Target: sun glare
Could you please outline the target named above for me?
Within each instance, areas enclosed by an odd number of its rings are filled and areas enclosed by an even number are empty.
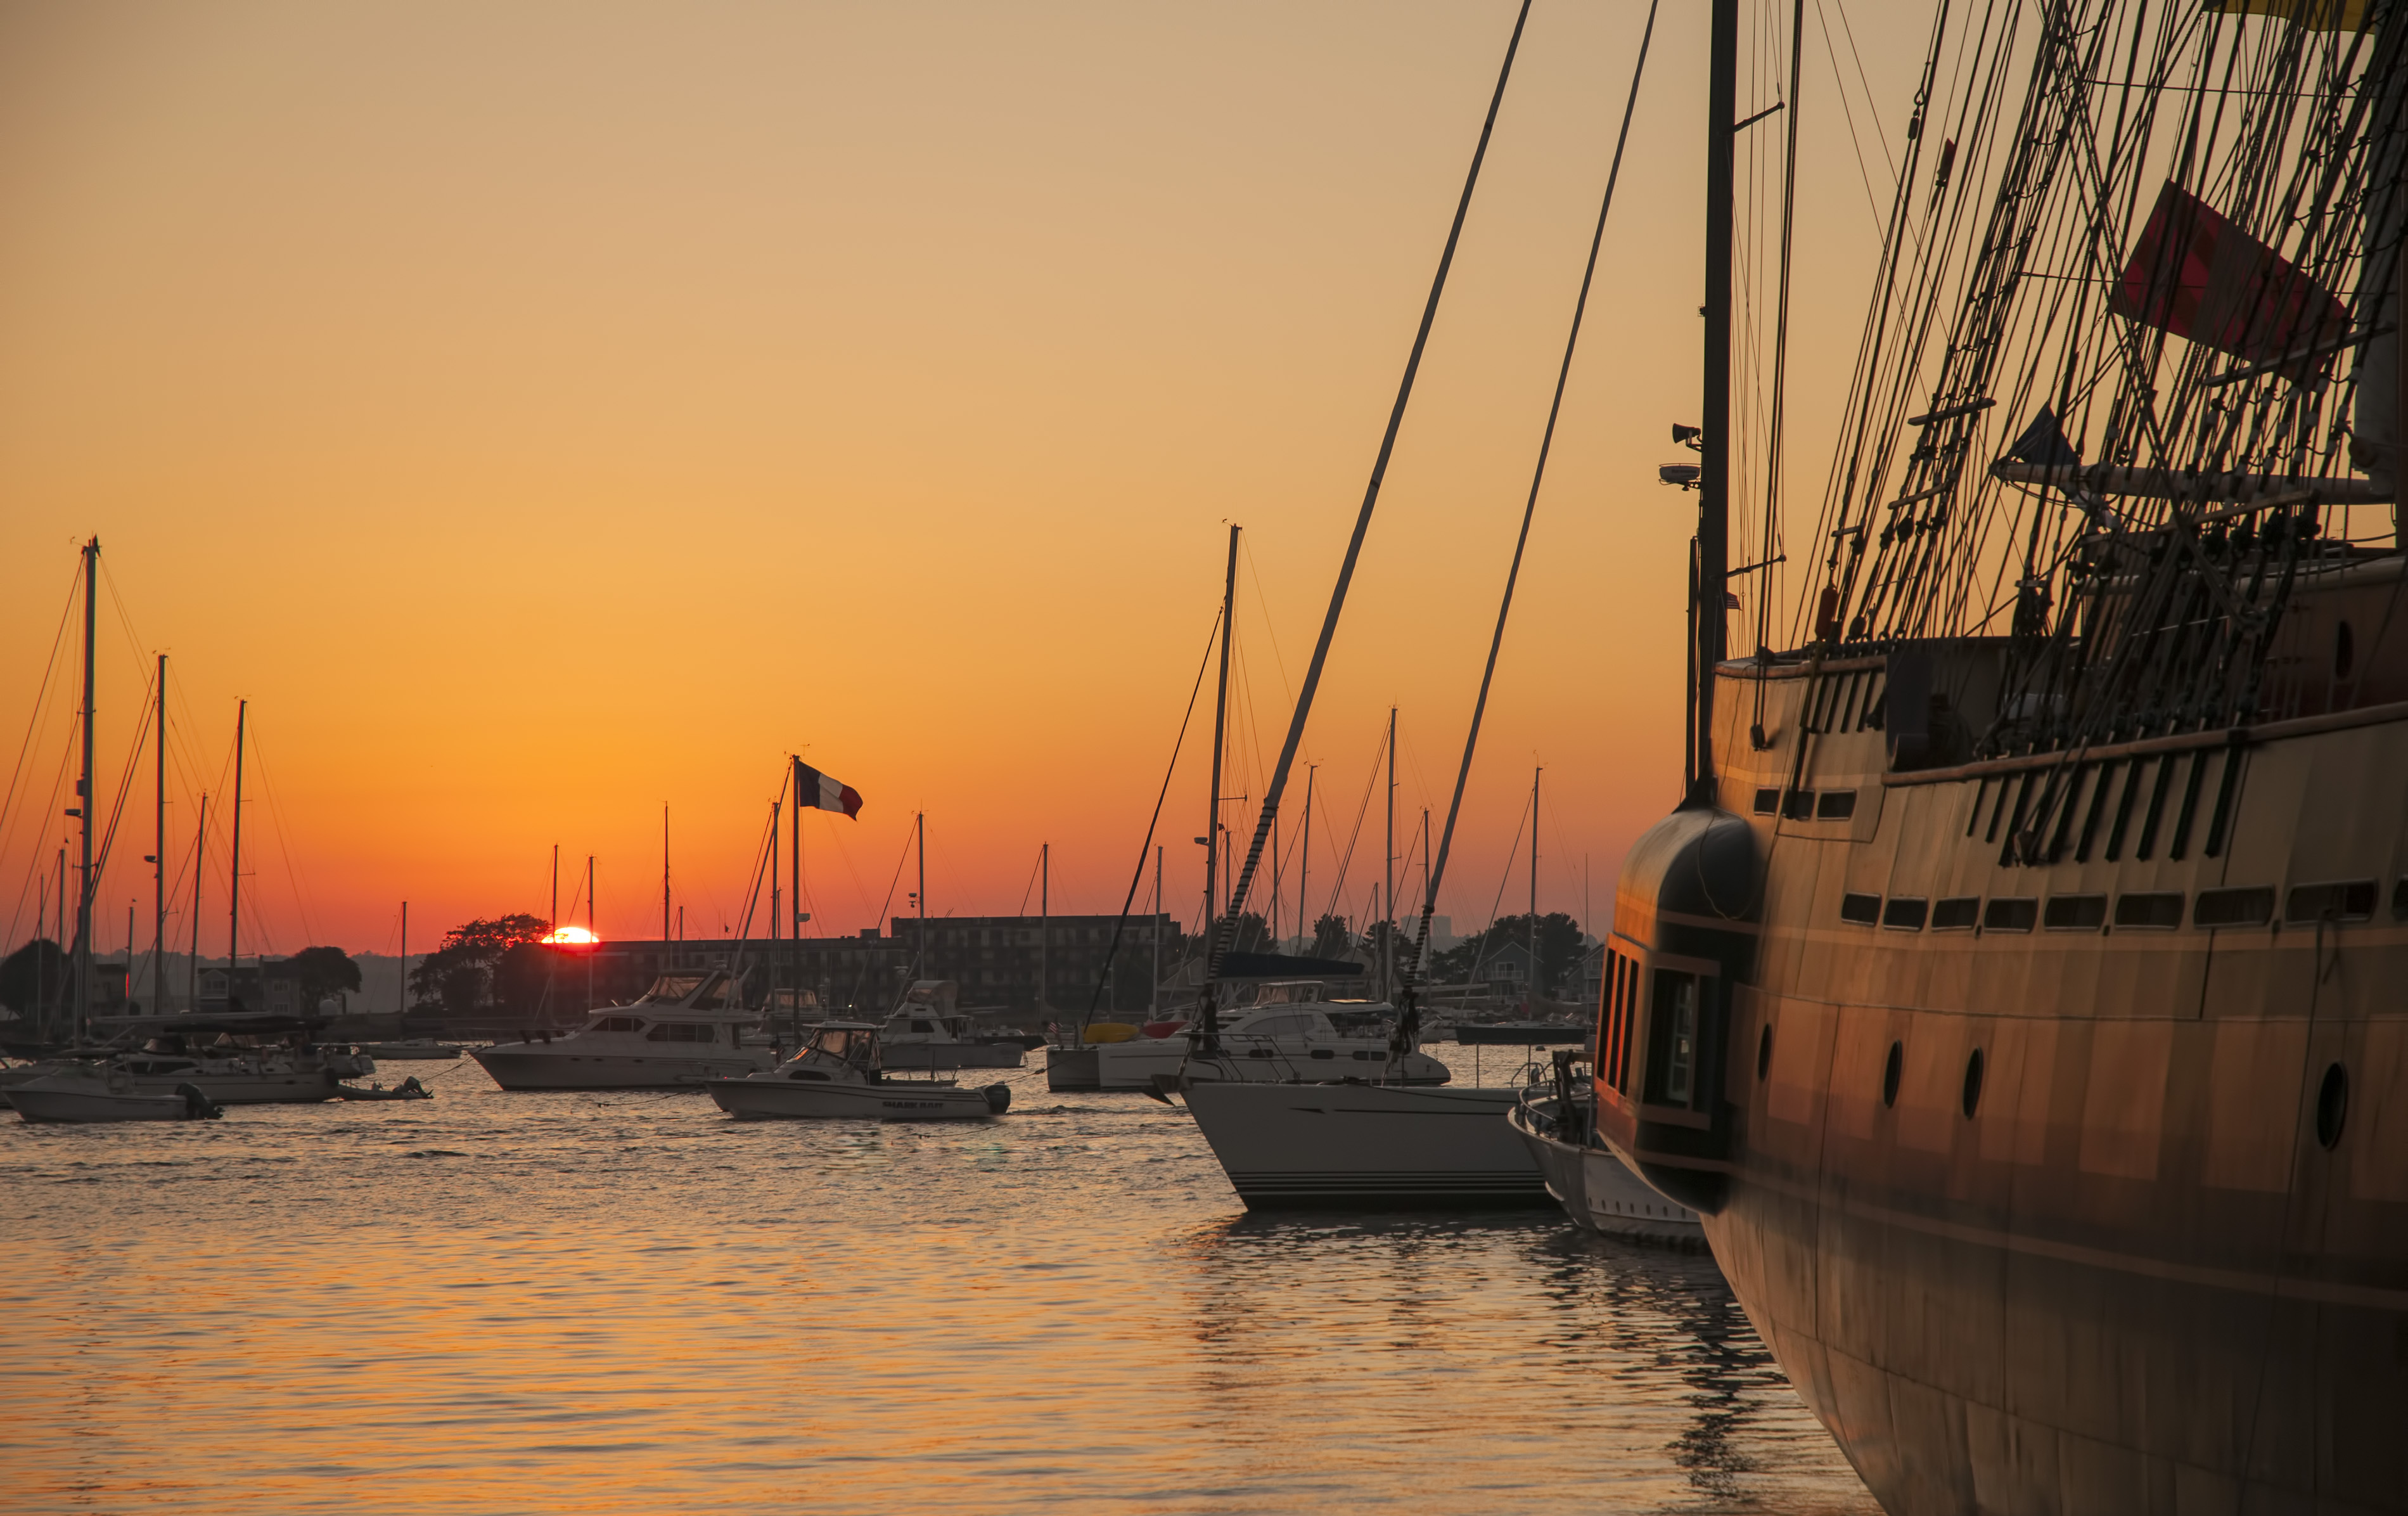
[[[594,945],[600,940],[596,935],[583,927],[570,925],[557,928],[544,938],[545,942],[555,945]]]

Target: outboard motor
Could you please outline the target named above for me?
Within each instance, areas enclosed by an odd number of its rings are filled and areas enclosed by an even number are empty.
[[[998,1082],[984,1088],[983,1092],[992,1113],[1002,1114],[1009,1109],[1011,1093],[1008,1084]]]
[[[222,1109],[208,1098],[204,1092],[188,1082],[176,1085],[173,1093],[184,1100],[187,1119],[216,1119],[222,1115]]]

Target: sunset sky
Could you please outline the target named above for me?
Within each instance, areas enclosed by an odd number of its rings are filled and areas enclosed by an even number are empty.
[[[1259,797],[1344,546],[1513,16],[1511,5],[352,4],[221,2],[0,6],[0,706],[25,751],[0,830],[0,909],[20,942],[62,840],[71,698],[39,693],[85,535],[102,539],[101,803],[116,796],[152,652],[172,658],[171,863],[188,869],[196,791],[221,793],[240,697],[257,740],[245,822],[246,953],[322,942],[390,952],[405,898],[415,948],[466,917],[546,909],[552,847],[572,876],[595,854],[604,937],[659,931],[662,806],[689,937],[732,925],[784,755],[796,750],[867,797],[861,819],[806,818],[810,931],[847,934],[907,908],[896,877],[914,810],[927,810],[932,913],[1015,912],[1047,840],[1056,912],[1118,909],[1219,598],[1226,522],[1244,525],[1232,793]],[[1676,796],[1684,557],[1695,500],[1656,484],[1671,422],[1698,419],[1703,7],[1665,7],[1447,890],[1458,930],[1526,901],[1526,865],[1507,856],[1536,764],[1545,765],[1541,906],[1601,910],[1622,851]],[[1400,708],[1399,834],[1445,803],[1629,79],[1644,5],[1539,3],[1306,745],[1319,770],[1312,908],[1326,906],[1388,706]],[[1793,354],[1792,517],[1812,523],[1903,119],[1923,36],[1860,7],[1810,7]],[[1163,820],[1172,908],[1192,919],[1199,891],[1210,684]],[[122,946],[128,900],[150,911],[147,758],[101,891],[101,947]],[[1360,916],[1380,865],[1376,799],[1337,908]],[[203,950],[224,951],[224,832],[204,884]],[[1742,111],[1772,103],[1779,48],[1752,62]],[[1780,118],[1748,135],[1756,173],[1772,174]],[[1789,11],[1748,6],[1756,36]]]

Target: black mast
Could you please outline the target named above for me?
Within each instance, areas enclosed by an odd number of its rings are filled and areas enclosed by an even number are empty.
[[[154,767],[154,943],[152,951],[151,994],[150,1008],[154,1014],[165,1012],[166,1000],[165,983],[165,801],[167,655],[157,654]]]
[[[1694,586],[1695,633],[1692,696],[1695,736],[1689,799],[1710,805],[1715,800],[1713,742],[1715,670],[1726,653],[1726,579],[1728,551],[1734,169],[1739,0],[1713,0],[1708,107],[1704,383],[1699,518]]]
[[[1214,893],[1219,861],[1219,816],[1231,638],[1234,615],[1235,574],[1241,529],[1233,523],[1229,529],[1213,737],[1210,777],[1210,803],[1205,844],[1208,850],[1204,894],[1205,951],[1205,978],[1199,1009],[1202,1051],[1218,1054],[1216,1001],[1211,976],[1216,966],[1213,947],[1217,933],[1219,913]]]
[[[92,909],[95,894],[93,865],[93,812],[94,808],[95,684],[94,653],[96,637],[95,595],[99,550],[96,534],[84,548],[84,646],[81,727],[81,770],[78,787],[79,804],[75,812],[80,822],[80,880],[73,966],[75,1002],[67,1020],[71,1033],[79,1037],[91,1008]]]
[[[247,720],[247,699],[238,702],[236,740],[235,753],[230,871],[228,988],[229,1005],[236,993],[236,976],[238,965],[240,846],[244,747]]]

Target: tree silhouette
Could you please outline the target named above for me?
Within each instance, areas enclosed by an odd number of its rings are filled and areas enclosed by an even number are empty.
[[[360,970],[346,951],[337,947],[315,946],[301,949],[280,965],[299,981],[304,1014],[314,1012],[323,999],[343,993],[360,991],[362,980]]]
[[[506,953],[539,941],[551,931],[550,923],[523,912],[489,920],[480,919],[451,929],[437,951],[428,954],[408,975],[415,1004],[437,1004],[452,1015],[468,1015],[494,1005],[497,998],[499,974]]]

